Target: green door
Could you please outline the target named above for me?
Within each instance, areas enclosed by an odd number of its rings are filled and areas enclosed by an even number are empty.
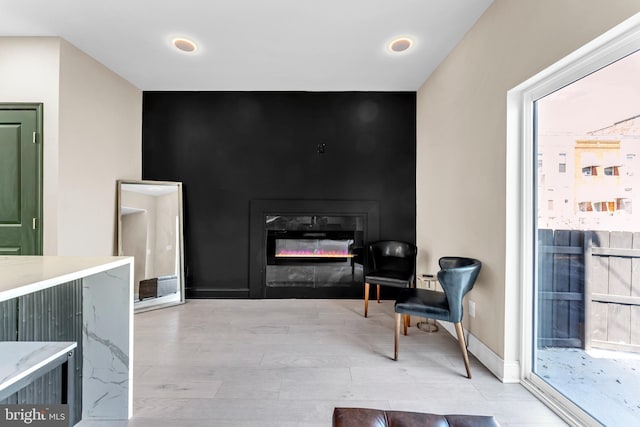
[[[0,255],[42,255],[41,209],[42,191],[41,177],[42,165],[41,133],[42,119],[42,106],[37,104],[22,104],[14,105],[0,104]]]

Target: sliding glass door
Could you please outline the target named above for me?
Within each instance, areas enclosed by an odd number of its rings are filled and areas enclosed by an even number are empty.
[[[531,380],[565,399],[604,425],[635,425],[640,419],[640,77],[640,53],[635,52],[533,101],[533,150],[531,170],[533,174],[533,256]]]

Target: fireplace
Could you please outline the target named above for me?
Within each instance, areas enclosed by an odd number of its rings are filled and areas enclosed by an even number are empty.
[[[295,225],[290,225],[291,221],[282,228],[271,229],[269,222],[272,217],[267,217],[267,234],[266,249],[267,265],[292,265],[314,263],[336,263],[348,261],[357,261],[361,263],[361,259],[356,259],[359,255],[357,249],[363,247],[362,234],[362,226],[357,224],[347,225],[345,230],[313,230],[311,223],[308,230],[302,229]],[[301,217],[287,217],[291,220],[296,221]],[[361,222],[361,217],[359,221],[348,221],[351,222]]]
[[[309,201],[287,201],[270,200],[252,202],[251,224],[252,228],[250,247],[252,262],[250,266],[251,297],[282,298],[302,298],[359,297],[362,293],[364,264],[363,249],[365,242],[376,239],[378,225],[377,202]]]
[[[311,290],[326,287],[350,287],[363,283],[363,264],[362,255],[364,224],[365,220],[363,215],[284,215],[267,215],[265,219],[266,239],[266,271],[265,284],[268,292],[277,292],[277,288],[299,288],[298,290],[280,289],[281,293],[301,295]]]
[[[276,265],[305,263],[340,262],[359,256],[353,251],[356,240],[355,232],[302,232],[269,230],[267,238],[267,265]]]

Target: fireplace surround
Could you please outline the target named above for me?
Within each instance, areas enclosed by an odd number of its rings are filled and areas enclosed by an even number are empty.
[[[366,242],[377,240],[379,233],[379,222],[378,203],[374,201],[342,200],[253,200],[251,204],[250,223],[250,298],[351,298],[361,296],[363,279],[363,248]]]

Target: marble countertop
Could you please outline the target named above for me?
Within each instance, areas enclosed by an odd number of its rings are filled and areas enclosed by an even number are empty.
[[[97,256],[87,257],[40,256],[0,256],[0,302],[38,291],[53,286],[71,281],[133,262],[133,257]]]
[[[10,342],[0,342],[0,390],[3,390],[14,384],[54,360],[77,347],[76,342],[34,342],[12,341]]]

